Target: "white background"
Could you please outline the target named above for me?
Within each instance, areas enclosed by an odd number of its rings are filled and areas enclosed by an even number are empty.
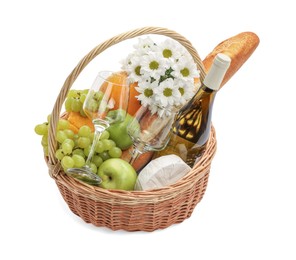
[[[296,21],[292,1],[237,1],[233,0],[175,1],[87,1],[16,1],[1,1],[0,8],[1,39],[0,44],[1,128],[1,148],[0,217],[1,259],[176,259],[296,259],[296,230],[295,109],[295,29],[293,25]],[[180,224],[152,233],[115,231],[86,224],[73,214],[63,200],[53,180],[49,177],[42,153],[40,139],[33,131],[35,125],[44,121],[51,110],[65,79],[83,56],[101,42],[120,33],[143,26],[155,26],[166,27],[178,32],[190,40],[203,59],[220,41],[244,31],[253,31],[261,38],[260,45],[253,55],[218,94],[214,109],[213,122],[217,130],[218,150],[213,162],[208,188],[204,197],[189,219]],[[119,66],[118,61],[125,57],[129,49],[124,44],[94,61],[81,75],[73,87],[84,88],[93,80],[98,69]]]

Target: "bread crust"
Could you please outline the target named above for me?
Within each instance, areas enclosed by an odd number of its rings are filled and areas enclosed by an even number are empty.
[[[259,38],[255,33],[251,32],[243,32],[234,36],[223,41],[214,48],[212,52],[207,55],[203,62],[207,73],[212,64],[215,57],[218,53],[222,53],[227,55],[232,59],[231,64],[221,84],[221,88],[240,68],[248,59],[256,49],[260,42]]]

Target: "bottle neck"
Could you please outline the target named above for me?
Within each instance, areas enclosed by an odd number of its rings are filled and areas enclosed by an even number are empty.
[[[207,93],[208,94],[212,94],[212,92],[214,96],[215,95],[217,91],[218,90],[213,89],[209,87],[203,83],[200,88],[201,91],[202,89],[202,91]]]
[[[211,68],[205,78],[203,82],[203,84],[212,89],[218,91],[225,75],[228,68],[230,64],[230,58],[227,56],[222,54],[218,54],[215,58],[215,59]]]

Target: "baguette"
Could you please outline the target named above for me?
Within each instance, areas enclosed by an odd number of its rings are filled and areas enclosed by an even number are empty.
[[[255,33],[251,32],[243,32],[225,40],[216,46],[211,53],[208,54],[203,61],[205,68],[206,72],[208,72],[212,64],[215,57],[218,53],[222,53],[229,56],[231,59],[231,64],[225,75],[225,76],[221,84],[220,88],[233,76],[248,59],[256,49],[260,42],[259,38]]]

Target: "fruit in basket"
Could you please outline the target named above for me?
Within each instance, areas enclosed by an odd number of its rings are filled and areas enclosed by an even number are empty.
[[[139,100],[135,97],[140,94],[138,93],[135,87],[137,87],[137,83],[131,83],[130,86],[129,101],[128,108],[127,112],[131,115],[135,114],[135,112],[139,109],[141,105]],[[127,74],[125,71],[121,71],[117,73],[126,77],[115,77],[116,73],[112,75],[108,78],[109,81],[116,85],[117,84],[122,85],[124,80],[125,82],[127,79]],[[118,90],[115,89],[114,93],[112,97],[116,100],[119,101],[120,97],[120,88],[118,88]],[[116,102],[114,103],[116,104],[119,103],[120,102]],[[115,105],[115,110],[116,109],[116,105]]]
[[[68,93],[68,94],[65,101],[65,108],[67,112],[79,112],[82,116],[86,116],[85,115],[83,111],[83,104],[88,92],[88,89],[83,90],[79,90],[71,89]]]
[[[54,156],[60,161],[64,171],[72,167],[80,167],[84,166],[87,157],[89,153],[93,138],[93,134],[92,132],[93,126],[83,125],[84,119],[77,125],[82,124],[79,128],[76,128],[75,133],[71,130],[73,125],[66,118],[60,118],[58,122],[57,131],[56,133],[57,149]],[[122,151],[113,140],[109,139],[111,135],[106,131],[104,131],[101,136],[94,158],[90,166],[95,174],[97,173],[97,169],[102,163],[102,162],[111,158],[118,158],[122,156]],[[35,133],[42,136],[41,144],[42,144],[45,156],[48,156],[48,129],[50,117],[48,117],[48,121],[41,124],[36,125],[34,129]],[[71,118],[82,118],[82,116],[75,112],[70,112],[69,115],[76,115]]]
[[[130,83],[130,88],[129,101],[128,108],[127,112],[131,115],[135,114],[135,112],[139,109],[141,105],[139,100],[135,97],[140,93],[134,88],[137,87],[137,83],[132,83],[131,85]],[[122,84],[122,81],[127,79],[127,73],[124,71],[120,71],[119,74],[126,76],[124,77],[120,78],[113,76],[112,75],[109,79],[112,83],[117,84]],[[115,90],[115,95],[114,93],[113,97],[115,100],[119,100],[120,98],[120,92],[119,90],[117,94]],[[114,75],[116,75],[115,73]]]
[[[117,158],[112,158],[103,162],[100,166],[98,170],[98,176],[102,179],[102,183],[100,185],[101,188],[108,189],[133,190],[137,179],[137,174],[133,167],[127,162],[121,159]]]
[[[66,98],[65,103],[65,107],[66,113],[62,116],[66,119],[67,119],[70,124],[67,128],[71,130],[76,134],[81,126],[86,125],[90,127],[93,132],[94,128],[92,122],[89,118],[87,118],[83,110],[83,104],[88,92],[88,89],[82,90],[77,90],[73,89],[71,90],[70,90]]]
[[[136,97],[137,95],[138,97],[139,93],[136,89],[137,85],[138,86],[136,82],[131,84],[130,85],[130,95],[128,109],[128,113],[133,116],[136,112],[141,107],[141,103],[140,102]]]
[[[133,120],[133,117],[129,114],[127,113],[124,121],[123,122],[119,122],[111,125],[110,126],[107,130],[109,132],[110,136],[110,137],[116,144],[120,149],[125,150],[129,148],[132,144],[132,141],[127,132],[127,127],[129,123]],[[121,113],[121,111],[117,110],[116,111],[112,111],[112,112],[117,113]]]
[[[71,111],[72,112],[68,112],[65,117],[66,117],[70,124],[69,129],[71,129],[74,133],[78,133],[78,131],[82,126],[86,125],[90,127],[92,132],[94,131],[94,127],[92,121],[87,117],[82,116],[79,112],[75,112]]]
[[[48,131],[48,124],[46,123],[41,123],[43,124],[39,124],[35,126],[34,130],[36,134],[43,136],[43,135],[47,135]]]

